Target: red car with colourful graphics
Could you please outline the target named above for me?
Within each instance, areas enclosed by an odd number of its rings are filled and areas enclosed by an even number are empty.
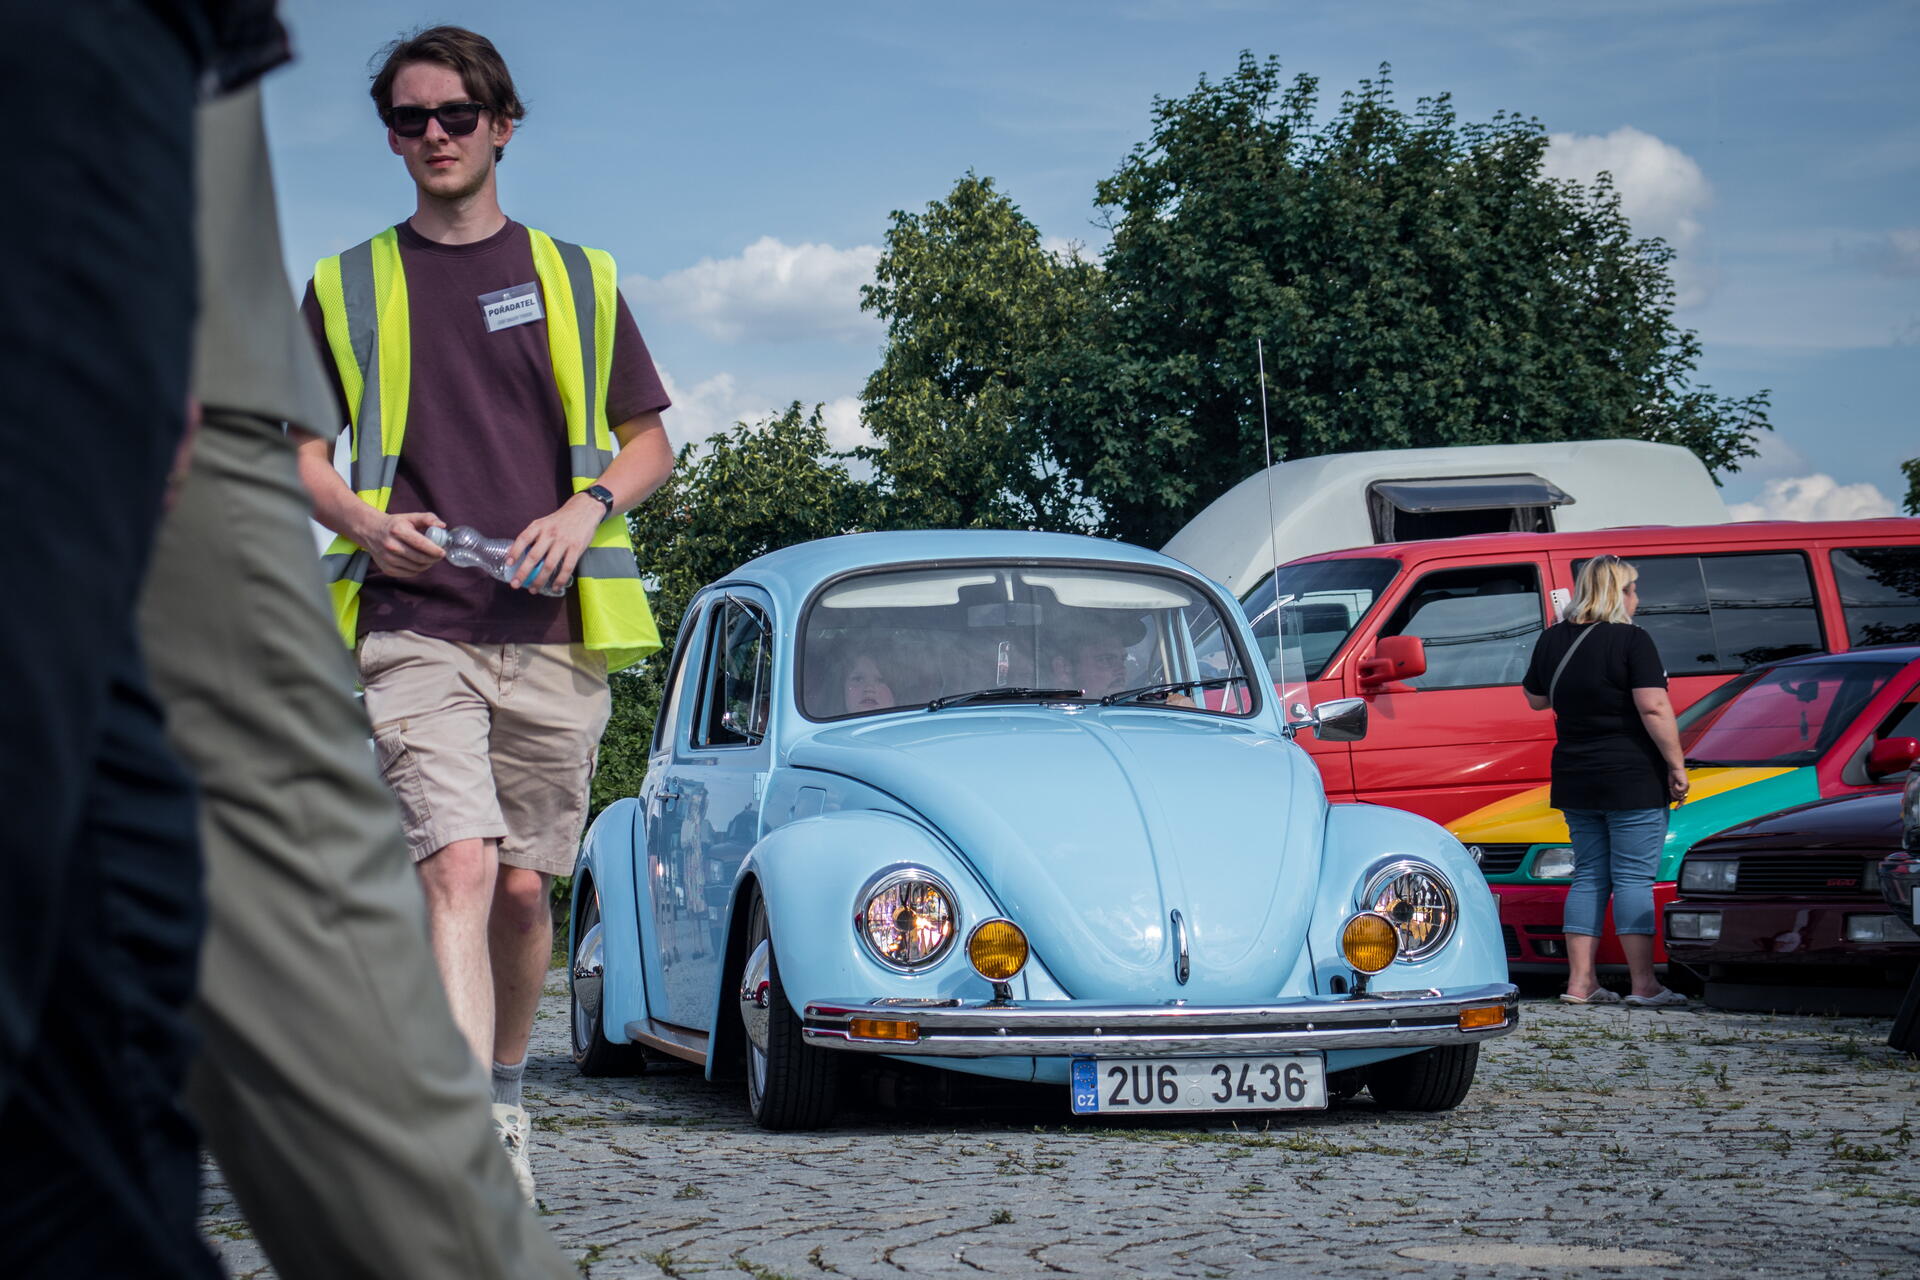
[[[1718,687],[1681,715],[1679,724],[1692,784],[1688,800],[1674,810],[1654,886],[1657,913],[1673,899],[1678,865],[1696,841],[1741,823],[1822,798],[1862,794],[1898,783],[1920,758],[1920,644],[1808,656],[1760,666]],[[1511,971],[1564,969],[1563,911],[1573,861],[1564,818],[1548,804],[1548,787],[1541,786],[1484,807],[1447,825],[1476,855],[1498,901]],[[1599,964],[1624,964],[1609,914],[1601,940]],[[1667,960],[1663,937],[1655,936],[1655,960]]]

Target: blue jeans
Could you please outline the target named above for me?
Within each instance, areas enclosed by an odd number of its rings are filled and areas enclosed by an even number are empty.
[[[1653,934],[1655,929],[1652,883],[1667,833],[1669,809],[1664,807],[1628,810],[1568,809],[1564,813],[1570,832],[1575,866],[1565,906],[1564,933],[1594,936],[1600,935],[1609,897],[1613,897],[1615,934]]]

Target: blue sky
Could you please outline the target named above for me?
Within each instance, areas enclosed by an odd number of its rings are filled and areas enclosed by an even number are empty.
[[[444,20],[488,33],[508,59],[530,113],[500,173],[509,215],[615,254],[629,300],[677,399],[667,425],[678,442],[795,399],[824,403],[837,440],[858,437],[854,398],[879,357],[880,328],[856,303],[892,210],[923,208],[969,169],[994,178],[1050,240],[1100,247],[1091,191],[1147,133],[1152,101],[1231,70],[1242,48],[1319,78],[1326,103],[1388,61],[1402,101],[1448,91],[1467,121],[1505,110],[1538,117],[1555,138],[1549,163],[1566,177],[1613,169],[1638,230],[1668,237],[1679,251],[1680,321],[1704,339],[1702,380],[1734,395],[1772,387],[1776,431],[1759,463],[1728,479],[1726,496],[1746,513],[1818,517],[1888,513],[1904,489],[1896,464],[1920,448],[1920,142],[1920,7],[1909,0],[1616,0],[1612,3],[1465,0],[986,2],[655,3],[572,0],[526,3],[285,0],[299,60],[270,78],[265,90],[291,275],[304,282],[312,263],[411,213],[412,191],[366,97],[370,55],[403,29]]]

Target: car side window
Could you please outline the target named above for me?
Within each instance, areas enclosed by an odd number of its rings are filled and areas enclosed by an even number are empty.
[[[1831,561],[1842,605],[1849,644],[1856,647],[1920,642],[1920,546],[1850,548],[1831,552]]]
[[[682,627],[673,656],[667,680],[667,688],[654,724],[652,752],[659,753],[675,732],[684,701],[685,689],[690,678],[697,678],[699,663],[689,656],[700,630],[697,616],[690,615]]]
[[[1910,693],[1907,701],[1895,709],[1875,732],[1874,740],[1879,741],[1889,738],[1911,737],[1920,738],[1920,693]]]
[[[1525,674],[1535,641],[1543,628],[1539,570],[1531,563],[1433,571],[1420,578],[1396,608],[1379,635],[1420,637],[1426,654],[1427,672],[1405,682],[1417,690],[1517,685]]]
[[[1637,591],[1639,603],[1633,620],[1653,638],[1669,676],[1736,672],[1761,662],[1825,651],[1808,562],[1796,551],[1729,555],[1630,557],[1629,562],[1638,570]],[[1573,564],[1576,577],[1584,560]]]
[[[693,744],[697,749],[754,745],[764,739],[770,717],[772,689],[772,648],[769,622],[760,608],[730,596],[716,605],[710,617],[705,676]]]

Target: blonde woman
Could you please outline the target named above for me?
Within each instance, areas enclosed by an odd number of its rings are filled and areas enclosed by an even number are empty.
[[[1551,803],[1567,817],[1575,867],[1566,902],[1564,929],[1569,959],[1568,989],[1561,999],[1574,1004],[1617,1003],[1621,997],[1598,984],[1594,963],[1607,906],[1612,899],[1615,931],[1628,961],[1633,987],[1625,1003],[1649,1007],[1684,1006],[1686,998],[1663,987],[1655,977],[1652,958],[1655,921],[1652,882],[1667,832],[1668,804],[1686,799],[1688,780],[1662,663],[1651,636],[1630,621],[1637,607],[1636,569],[1616,556],[1600,555],[1583,564],[1565,620],[1545,630],[1536,645],[1523,687],[1530,706],[1555,713],[1556,739],[1551,771]]]

